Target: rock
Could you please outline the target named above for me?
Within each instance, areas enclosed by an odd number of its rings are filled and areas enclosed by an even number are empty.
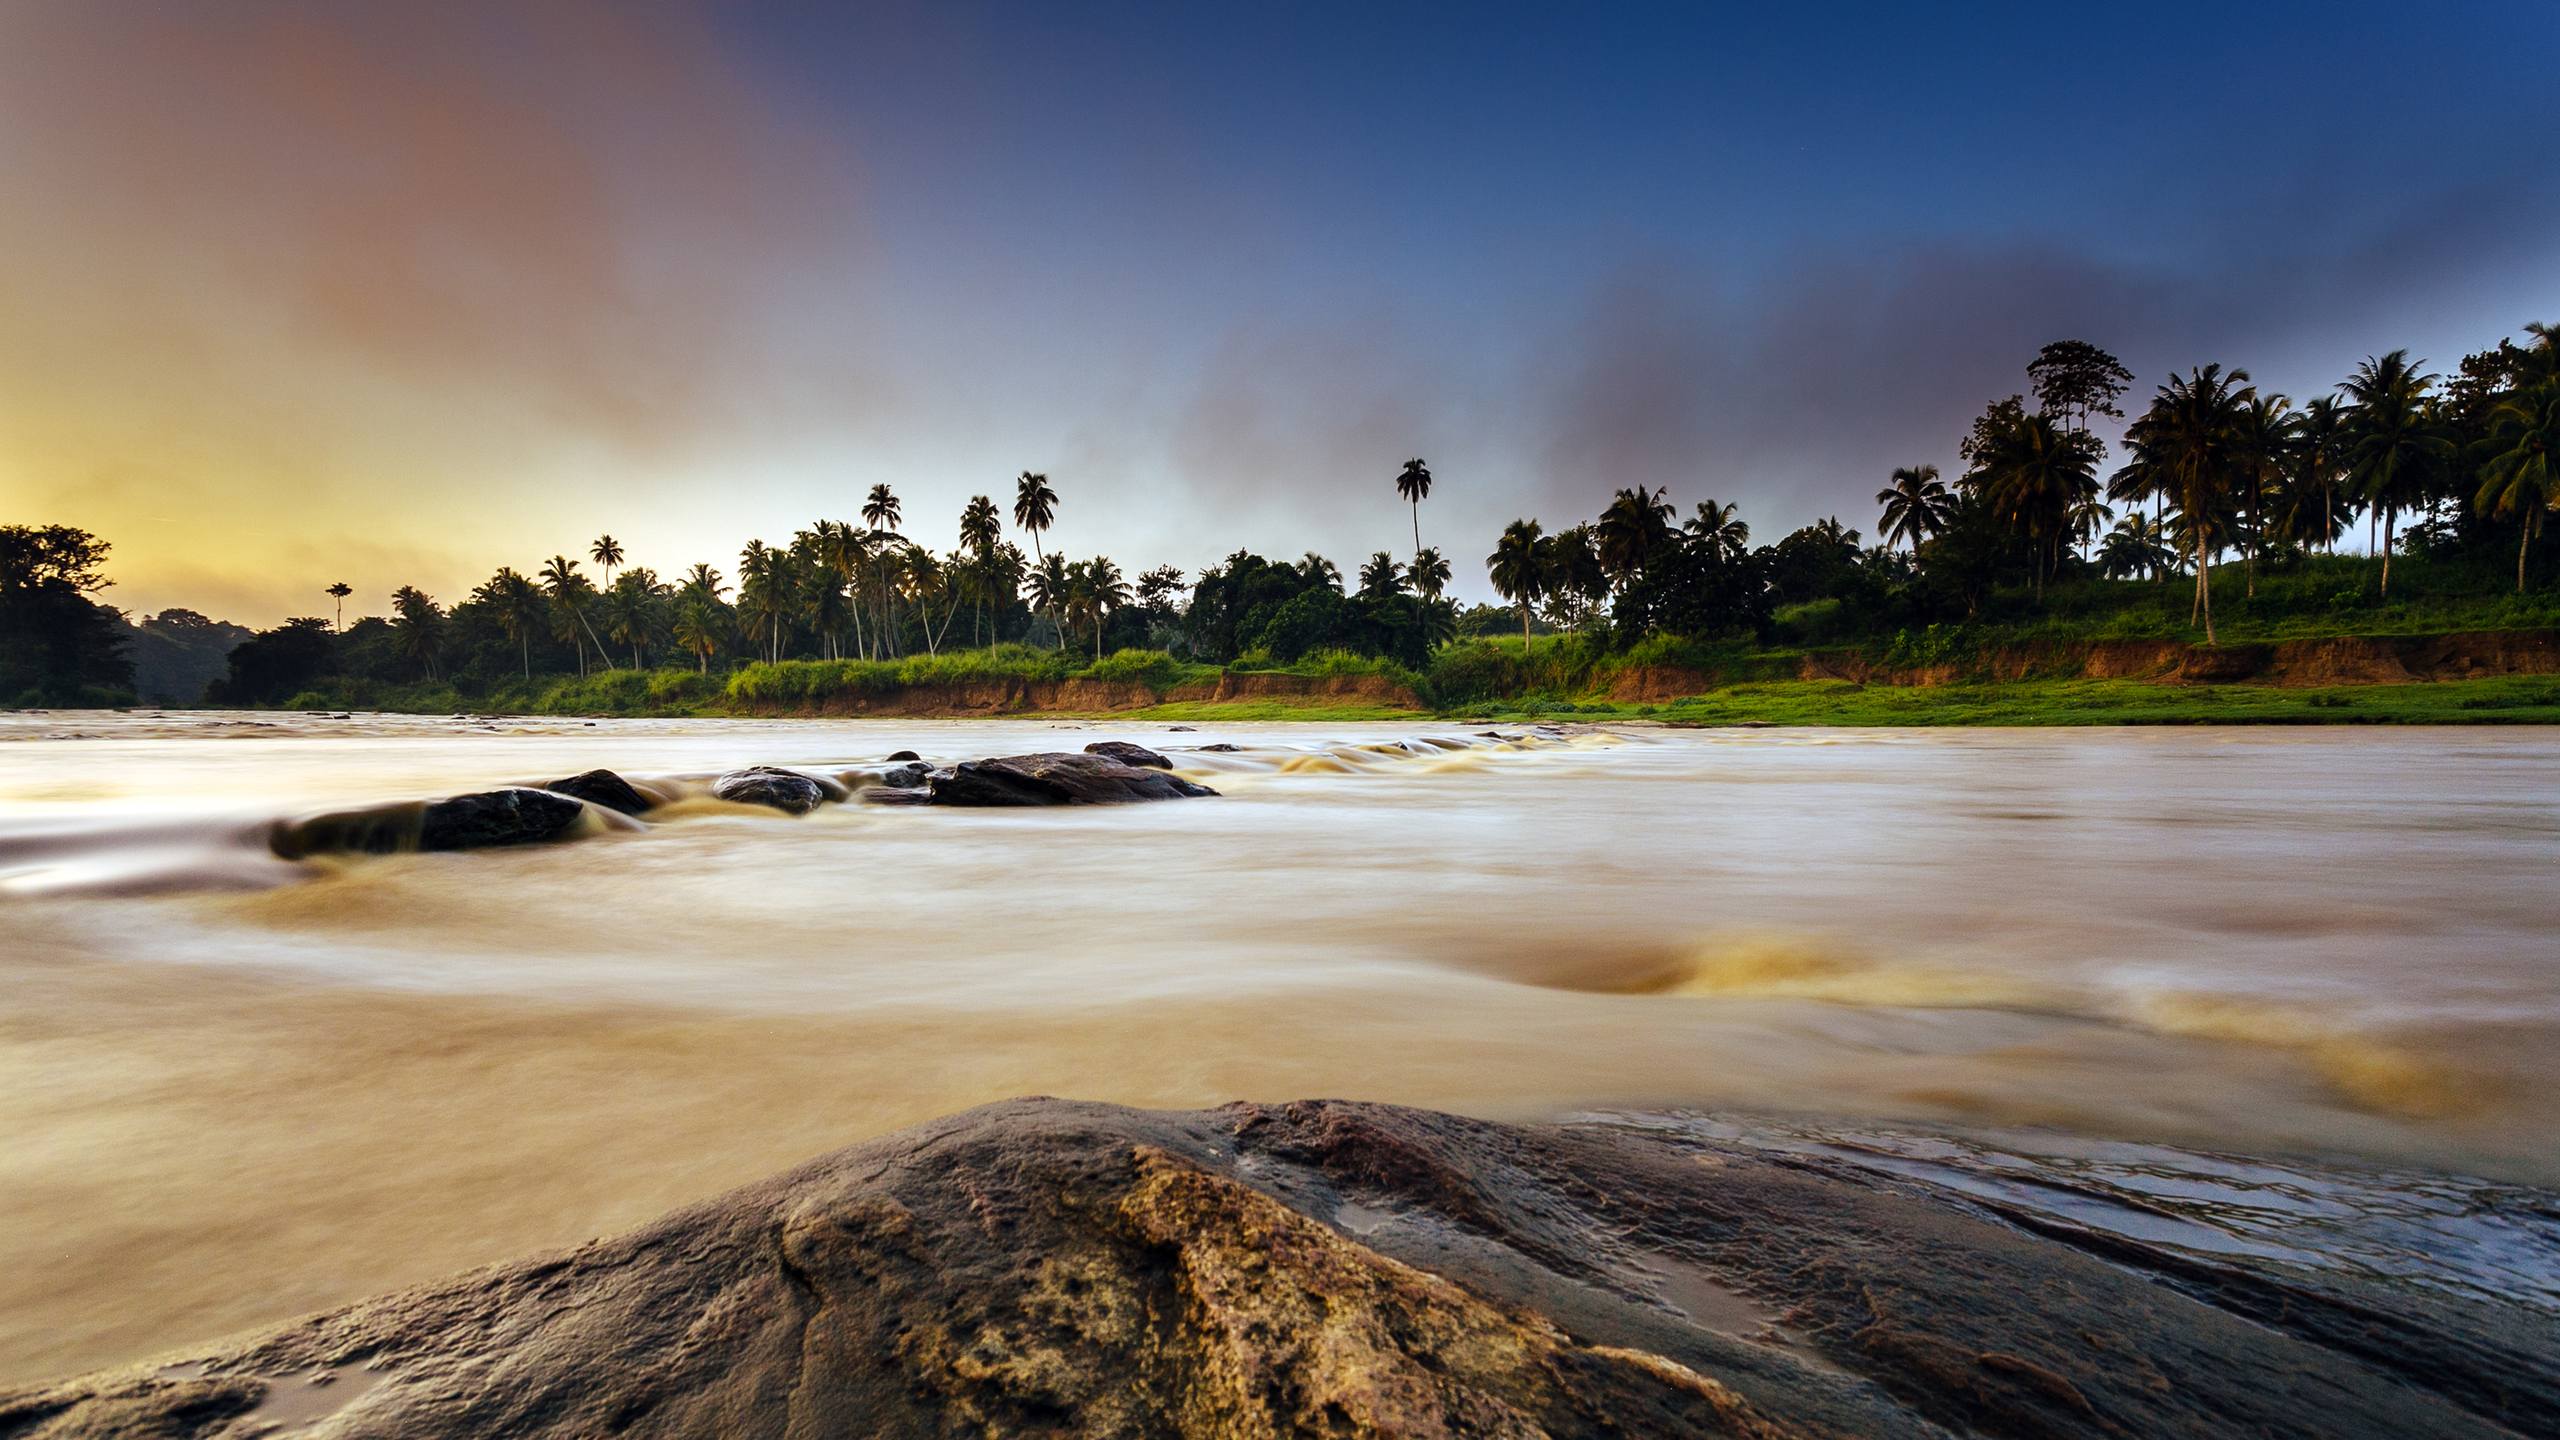
[[[968,762],[932,774],[929,781],[933,804],[980,807],[1113,803],[1215,795],[1213,790],[1162,771],[1134,766],[1100,755],[1051,752]]]
[[[711,792],[715,798],[732,803],[762,806],[799,816],[813,810],[827,798],[827,792],[816,780],[799,772],[768,766],[757,766],[721,775],[712,782]]]
[[[1097,741],[1084,746],[1085,753],[1101,756],[1134,766],[1170,770],[1172,762],[1161,754],[1130,742],[1120,741]]]
[[[513,787],[427,802],[389,805],[332,813],[277,825],[270,835],[270,849],[287,860],[332,853],[385,854],[406,851],[452,851],[539,843],[562,838],[579,828],[589,813],[582,800],[541,789]]]
[[[863,803],[875,805],[903,805],[920,806],[933,804],[932,792],[924,788],[896,788],[883,786],[865,788],[857,792],[857,799]]]
[[[1169,732],[1173,733],[1184,732],[1192,732],[1196,731],[1196,727],[1187,725],[1174,725],[1168,727]]]
[[[931,769],[928,765],[920,760],[911,760],[904,764],[882,771],[879,778],[881,786],[896,789],[919,789],[927,784]]]
[[[850,1148],[609,1240],[464,1274],[153,1364],[0,1393],[0,1435],[235,1437],[284,1420],[367,1437],[525,1437],[835,1434],[1227,1437],[1605,1436],[2482,1437],[2544,1431],[2560,1400],[2553,1334],[2491,1302],[2366,1286],[2351,1305],[2312,1285],[2267,1283],[2236,1259],[2011,1227],[1964,1200],[1851,1166],[1626,1125],[1513,1126],[1370,1104],[1315,1102],[1182,1113],[1033,1099],[989,1106]],[[299,1378],[327,1370],[340,1382],[313,1392]]]
[[[655,804],[616,772],[605,769],[596,769],[546,784],[542,788],[557,793],[571,796],[619,813],[637,817]]]
[[[1242,747],[1231,743],[1218,742],[1199,746],[1199,750],[1205,753],[1236,753],[1241,751]]]
[[[885,759],[891,762],[913,762],[922,760],[919,754],[911,750],[900,750],[890,754]]]

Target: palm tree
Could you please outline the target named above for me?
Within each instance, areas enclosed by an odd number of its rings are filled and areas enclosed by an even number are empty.
[[[785,552],[766,545],[762,540],[751,540],[741,554],[740,609],[767,637],[767,658],[777,662],[781,657],[781,628],[792,609],[791,587]]]
[[[1661,487],[1649,490],[1639,487],[1618,489],[1600,516],[1596,528],[1596,552],[1603,569],[1617,587],[1623,590],[1673,535],[1671,519],[1674,512]]]
[[[1531,643],[1531,608],[1539,596],[1543,576],[1540,549],[1542,526],[1534,519],[1517,519],[1507,526],[1487,560],[1489,578],[1497,592],[1517,605],[1521,617],[1525,658]]]
[[[1426,547],[1418,552],[1408,572],[1408,578],[1415,592],[1430,600],[1438,600],[1451,580],[1451,569],[1447,560],[1436,547]]]
[[[1304,583],[1311,587],[1320,585],[1338,590],[1342,587],[1342,573],[1337,565],[1325,556],[1311,550],[1305,552],[1295,568]]]
[[[1035,545],[1035,562],[1045,571],[1047,558],[1040,537],[1052,526],[1058,497],[1044,473],[1024,471],[1017,479],[1017,490],[1013,513],[1016,525],[1031,534]],[[1063,647],[1065,631],[1053,603],[1051,617]]]
[[[2528,547],[2546,509],[2560,508],[2560,474],[2555,473],[2555,451],[2560,451],[2560,377],[2547,377],[2501,402],[2492,413],[2489,457],[2474,504],[2485,515],[2518,517],[2520,533],[2517,555],[2517,591],[2524,592]]]
[[[556,555],[539,570],[538,577],[551,603],[556,638],[570,640],[576,649],[581,677],[586,674],[585,647],[592,642],[598,654],[610,667],[610,658],[586,616],[584,602],[593,597],[593,588],[579,572],[577,562],[563,555]]]
[[[2246,514],[2241,526],[2245,583],[2244,598],[2254,598],[2254,562],[2263,544],[2264,513],[2270,488],[2281,485],[2294,457],[2296,419],[2288,413],[2291,401],[2279,393],[2261,393],[2253,396],[2244,408],[2234,438],[2233,458]]]
[[[442,642],[445,616],[432,597],[412,586],[401,586],[393,595],[393,626],[399,652],[403,657],[419,663],[427,680],[436,679],[436,657]]]
[[[977,600],[971,639],[976,642],[985,617],[987,590],[985,574],[1001,536],[1001,517],[990,496],[973,496],[964,509],[960,518],[959,532],[962,548],[970,558],[964,586]]]
[[[324,592],[333,598],[336,603],[336,617],[333,629],[343,634],[343,600],[352,594],[352,587],[344,581],[331,583]]]
[[[1971,479],[1996,516],[2029,541],[2035,558],[2035,594],[2041,600],[2047,575],[2059,565],[2062,543],[2078,529],[2075,517],[2087,514],[2083,506],[2098,494],[2096,441],[2087,432],[2070,429],[2049,414],[2019,414],[2006,420],[1975,454]]]
[[[2345,411],[2335,395],[2321,395],[2307,401],[2293,428],[2292,466],[2284,520],[2278,530],[2299,544],[2332,551],[2343,527],[2338,485],[2345,474]]]
[[[1362,597],[1375,600],[1403,594],[1405,590],[1405,576],[1402,568],[1387,551],[1374,552],[1361,568],[1359,593]]]
[[[860,513],[864,521],[871,529],[874,543],[883,544],[898,539],[897,530],[902,520],[902,505],[886,482],[872,486]],[[875,551],[873,558],[874,580],[880,594],[883,610],[881,629],[884,655],[895,654],[894,614],[890,607],[890,593],[880,554]]]
[[[1033,608],[1048,610],[1057,631],[1059,648],[1063,648],[1066,642],[1063,615],[1073,584],[1064,557],[1042,555],[1034,566],[1025,573],[1025,582]]]
[[[529,637],[546,616],[546,607],[542,591],[531,580],[509,567],[502,567],[475,592],[472,599],[491,610],[505,634],[518,642],[520,650],[520,669],[525,680],[530,678]]]
[[[2102,573],[2109,578],[2124,579],[2142,578],[2164,579],[2177,558],[2160,523],[2136,511],[2119,519],[2105,537],[2097,556]]]
[[[624,559],[624,550],[611,535],[607,534],[599,537],[590,547],[590,556],[604,570],[603,588],[609,591],[613,584],[613,571]]]
[[[1406,461],[1394,482],[1398,494],[1407,500],[1412,509],[1415,551],[1418,555],[1422,549],[1418,529],[1418,508],[1421,500],[1429,497],[1433,484],[1433,477],[1424,460],[1417,457]]]
[[[2202,618],[2208,645],[2216,643],[2210,607],[2210,559],[2225,505],[2238,482],[2234,461],[2235,437],[2256,394],[2245,370],[2222,371],[2220,365],[2208,365],[2161,383],[2150,408],[2127,429],[2125,437],[2144,473],[2144,484],[2175,499],[2185,532],[2192,539],[2197,573],[2195,613]]]
[[[2351,406],[2347,423],[2347,469],[2349,478],[2382,526],[2380,593],[2386,599],[2397,514],[2416,503],[2429,462],[2449,456],[2455,448],[2434,417],[2426,400],[2438,377],[2424,373],[2403,348],[2362,362],[2341,388]]]
[[[718,609],[688,594],[679,604],[671,626],[671,637],[675,644],[697,659],[697,673],[707,673],[708,659],[721,647],[723,630]]]
[[[1094,626],[1096,662],[1101,659],[1105,625],[1110,615],[1128,603],[1130,591],[1115,563],[1106,556],[1098,556],[1080,566],[1081,580],[1080,595]]]
[[[644,648],[654,640],[660,627],[659,612],[668,591],[645,566],[626,571],[603,595],[601,608],[607,620],[607,633],[614,641],[630,646],[635,670],[645,668]]]
[[[1683,524],[1686,532],[1727,558],[1739,556],[1749,542],[1749,526],[1739,518],[1738,504],[1720,504],[1711,498],[1698,503],[1692,518]]]
[[[1908,542],[1915,555],[1920,544],[1946,528],[1953,497],[1934,463],[1895,468],[1888,486],[1877,493],[1876,501],[1882,508],[1878,532],[1888,547]]]

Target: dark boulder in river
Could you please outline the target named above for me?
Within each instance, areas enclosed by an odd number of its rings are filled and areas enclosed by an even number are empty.
[[[1509,1126],[1377,1105],[1321,1102],[1175,1113],[1039,1099],[989,1106],[845,1150],[613,1239],[452,1278],[190,1353],[68,1382],[0,1392],[0,1435],[227,1437],[311,1424],[343,1437],[950,1435],[1297,1437],[1551,1436],[2452,1437],[2546,1433],[2559,1400],[2549,1331],[2445,1296],[2344,1301],[2206,1257],[2016,1227],[1958,1198],[1844,1164],[1630,1125]]]
[[[546,784],[542,788],[558,793],[568,795],[625,815],[640,816],[655,804],[617,773],[607,769],[596,769]]]
[[[1168,770],[1173,768],[1172,762],[1163,755],[1133,743],[1122,741],[1099,741],[1084,746],[1085,753],[1102,756],[1133,766]]]
[[[767,766],[757,766],[721,775],[712,782],[711,792],[716,799],[733,803],[767,807],[795,815],[807,814],[828,798],[827,791],[813,778],[793,771]]]
[[[1215,791],[1165,772],[1132,765],[1102,755],[1055,752],[965,762],[929,778],[933,804],[982,807],[1118,803],[1215,795]]]
[[[540,843],[562,838],[579,829],[590,813],[581,799],[543,789],[515,787],[431,801],[328,814],[278,825],[271,835],[271,849],[288,860],[329,853],[391,853],[410,850],[451,851]]]

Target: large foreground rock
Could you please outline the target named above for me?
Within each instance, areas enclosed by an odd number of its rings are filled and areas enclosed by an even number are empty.
[[[962,763],[945,772],[936,772],[929,781],[933,804],[985,807],[1118,803],[1215,795],[1216,791],[1160,770],[1132,765],[1104,755],[1060,752],[1025,755]]]
[[[798,816],[813,810],[830,797],[816,779],[798,772],[770,766],[755,766],[721,775],[714,780],[710,789],[714,797],[726,802],[767,807]]]
[[[2560,1403],[2550,1334],[2492,1307],[2387,1298],[2368,1304],[2165,1250],[2021,1228],[1870,1172],[1622,1127],[1510,1127],[1382,1106],[1324,1103],[1159,1114],[1057,1100],[985,1107],[841,1152],[620,1237],[387,1296],[248,1340],[0,1397],[0,1437],[238,1435],[286,1420],[338,1436],[1141,1437],[2477,1436],[2548,1433]]]
[[[316,854],[464,850],[540,843],[563,838],[581,830],[590,811],[581,799],[543,789],[512,787],[431,801],[331,813],[278,825],[271,834],[270,847],[283,858],[297,859]]]

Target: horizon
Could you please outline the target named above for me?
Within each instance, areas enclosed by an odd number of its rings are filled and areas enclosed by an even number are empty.
[[[1813,18],[1299,10],[1267,16],[1140,8],[1098,17],[999,7],[807,17],[779,7],[330,8],[274,3],[205,11],[20,7],[0,15],[0,181],[21,197],[0,226],[0,507],[11,521],[80,525],[115,544],[108,599],[142,616],[174,606],[257,627],[320,612],[321,587],[345,579],[371,614],[404,583],[455,602],[495,568],[583,550],[602,531],[665,575],[854,511],[872,483],[896,487],[914,536],[941,549],[964,500],[1043,470],[1061,494],[1052,548],[1196,572],[1234,549],[1357,560],[1410,542],[1391,478],[1407,455],[1427,456],[1439,482],[1420,519],[1467,601],[1493,599],[1480,559],[1509,518],[1587,519],[1625,484],[1738,503],[1763,543],[1829,514],[1873,537],[1873,494],[1895,464],[1955,466],[1955,442],[2047,340],[2088,339],[2136,372],[2129,409],[2171,370],[2221,362],[2298,398],[2327,390],[2363,357],[2404,346],[2438,371],[2560,312],[2560,106],[2532,70],[2560,39],[2560,10],[2266,6],[2202,29],[2185,8],[2135,32],[2009,8],[1953,30],[1878,7],[1841,43]]]

